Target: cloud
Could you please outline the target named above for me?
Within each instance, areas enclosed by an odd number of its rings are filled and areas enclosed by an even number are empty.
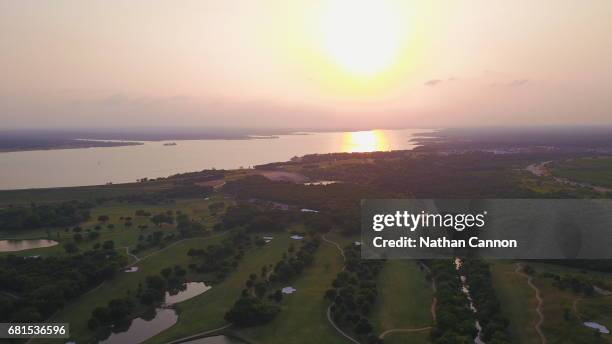
[[[511,81],[508,85],[508,86],[515,87],[519,87],[524,85],[528,83],[530,81],[527,79],[518,79]]]
[[[426,86],[432,86],[432,87],[437,85],[443,82],[443,80],[437,79],[433,79],[426,82],[425,83]]]
[[[530,80],[525,78],[523,79],[517,79],[507,82],[509,81],[495,82],[488,84],[493,87],[520,87],[526,85],[529,81]]]

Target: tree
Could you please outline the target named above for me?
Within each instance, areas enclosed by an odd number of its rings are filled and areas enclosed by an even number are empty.
[[[172,273],[172,268],[168,267],[161,270],[161,272],[162,276],[167,279]]]
[[[366,335],[372,332],[372,327],[367,319],[363,318],[361,318],[358,322],[355,327],[355,331],[357,334]]]
[[[244,297],[237,300],[230,310],[225,316],[226,320],[240,327],[245,327],[262,324],[269,322],[281,311],[279,306],[267,303],[257,298]]]
[[[78,252],[78,246],[73,242],[68,242],[62,246],[64,247],[64,248],[66,252],[70,254]]]
[[[99,325],[99,321],[95,318],[93,317],[89,319],[87,325],[90,330],[92,330],[92,331],[97,329]]]
[[[282,291],[279,288],[278,291],[277,289],[273,295],[273,299],[278,303],[280,303],[282,301],[283,297]]]
[[[90,240],[94,240],[98,238],[100,234],[98,232],[94,231],[93,232],[89,232],[87,235],[87,238]]]
[[[110,240],[109,241],[105,241],[102,245],[102,249],[106,250],[110,250],[114,249],[114,241]]]

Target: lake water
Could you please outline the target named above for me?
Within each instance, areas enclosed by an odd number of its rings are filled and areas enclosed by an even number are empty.
[[[0,252],[12,252],[25,250],[37,248],[41,248],[54,246],[58,244],[58,242],[52,240],[40,239],[29,239],[25,240],[0,240]]]
[[[184,289],[173,295],[167,292],[164,302],[164,307],[156,309],[151,313],[133,320],[126,331],[111,334],[109,338],[98,343],[100,344],[133,344],[140,343],[169,328],[175,324],[178,320],[178,315],[174,309],[166,307],[187,300],[203,293],[212,288],[201,282],[190,282],[183,285]]]
[[[222,169],[231,169],[272,162],[286,161],[295,156],[317,153],[386,151],[390,150],[411,149],[416,146],[412,139],[416,133],[427,133],[433,130],[419,129],[408,129],[404,130],[379,130],[352,132],[313,133],[292,135],[281,135],[276,138],[263,138],[247,140],[194,140],[176,141],[176,146],[165,146],[165,142],[146,142],[142,145],[116,147],[53,150],[0,153],[0,189],[15,189],[91,185],[97,185],[109,182],[117,183],[132,182],[144,177],[152,178],[168,176],[174,174],[213,168]]]

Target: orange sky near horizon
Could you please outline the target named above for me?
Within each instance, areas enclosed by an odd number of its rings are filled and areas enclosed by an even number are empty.
[[[152,125],[299,128],[370,128],[481,125],[569,124],[612,124],[612,68],[608,61],[612,53],[612,2],[605,0],[474,1],[412,0],[228,0],[224,1],[114,0],[93,0],[86,3],[75,0],[8,0],[0,3],[0,119],[5,127],[104,127]]]

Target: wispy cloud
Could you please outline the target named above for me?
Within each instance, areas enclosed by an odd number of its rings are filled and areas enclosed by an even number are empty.
[[[524,85],[528,83],[530,81],[527,79],[518,79],[511,81],[508,85],[508,86],[515,87],[519,87]]]
[[[426,86],[436,86],[441,83],[443,82],[443,80],[437,79],[433,79],[426,82],[425,83]]]

